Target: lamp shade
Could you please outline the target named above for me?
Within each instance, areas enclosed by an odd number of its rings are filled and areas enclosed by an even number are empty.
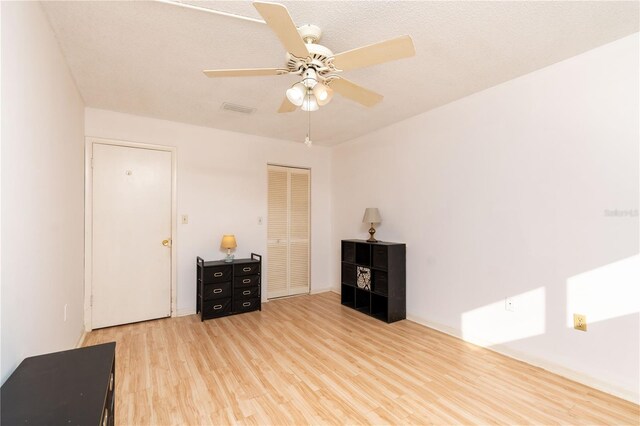
[[[228,249],[232,249],[237,247],[237,245],[236,240],[234,235],[223,235],[222,241],[221,244],[221,248]]]
[[[363,223],[381,223],[381,217],[378,208],[366,208],[365,211],[363,219]]]

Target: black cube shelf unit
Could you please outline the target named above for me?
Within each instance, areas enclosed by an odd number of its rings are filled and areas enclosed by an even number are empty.
[[[406,318],[406,245],[401,243],[381,242],[374,243],[363,240],[342,240],[341,249],[341,304],[352,308],[381,320],[391,323]]]

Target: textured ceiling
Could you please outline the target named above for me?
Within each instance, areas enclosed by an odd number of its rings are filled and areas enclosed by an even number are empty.
[[[384,101],[371,109],[336,95],[331,103],[312,114],[312,138],[315,144],[332,146],[580,53],[638,31],[639,2],[492,2],[470,1],[433,2],[373,1],[286,1],[286,6],[297,25],[312,23],[323,28],[321,43],[336,53],[404,34],[412,35],[417,52],[415,57],[343,73],[350,80],[384,95]],[[285,51],[265,24],[158,2],[73,2],[42,2],[75,79],[86,106],[301,142],[306,134],[307,116],[301,111],[285,114],[276,113],[286,90],[296,78],[287,76],[209,79],[202,74],[203,69],[284,66]],[[250,2],[203,1],[190,4],[253,18],[261,18]],[[221,110],[223,101],[255,108],[255,113],[247,115]]]

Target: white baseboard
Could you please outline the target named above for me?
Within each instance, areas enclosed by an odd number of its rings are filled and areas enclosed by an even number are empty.
[[[471,342],[463,338],[461,330],[437,323],[432,322],[409,314],[406,319],[444,333],[464,341],[470,343],[480,346],[497,353],[526,363],[574,381],[637,404],[640,404],[640,392],[621,388],[590,376],[567,368],[557,364],[527,354],[502,345],[479,344],[475,341]]]
[[[177,309],[175,313],[175,316],[178,317],[192,315],[196,314],[196,310],[191,308],[184,308],[182,309]]]
[[[332,290],[332,288],[330,287],[324,287],[326,288],[315,289],[311,289],[310,293],[308,294],[316,294],[328,292]]]
[[[75,348],[79,348],[82,347],[83,344],[87,334],[86,330],[85,332],[84,330],[80,337],[75,347]]]

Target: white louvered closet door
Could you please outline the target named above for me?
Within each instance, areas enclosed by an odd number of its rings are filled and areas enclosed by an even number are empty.
[[[268,280],[267,297],[272,298],[301,294],[309,292],[310,210],[310,170],[275,166],[268,166],[268,235],[267,276]]]

